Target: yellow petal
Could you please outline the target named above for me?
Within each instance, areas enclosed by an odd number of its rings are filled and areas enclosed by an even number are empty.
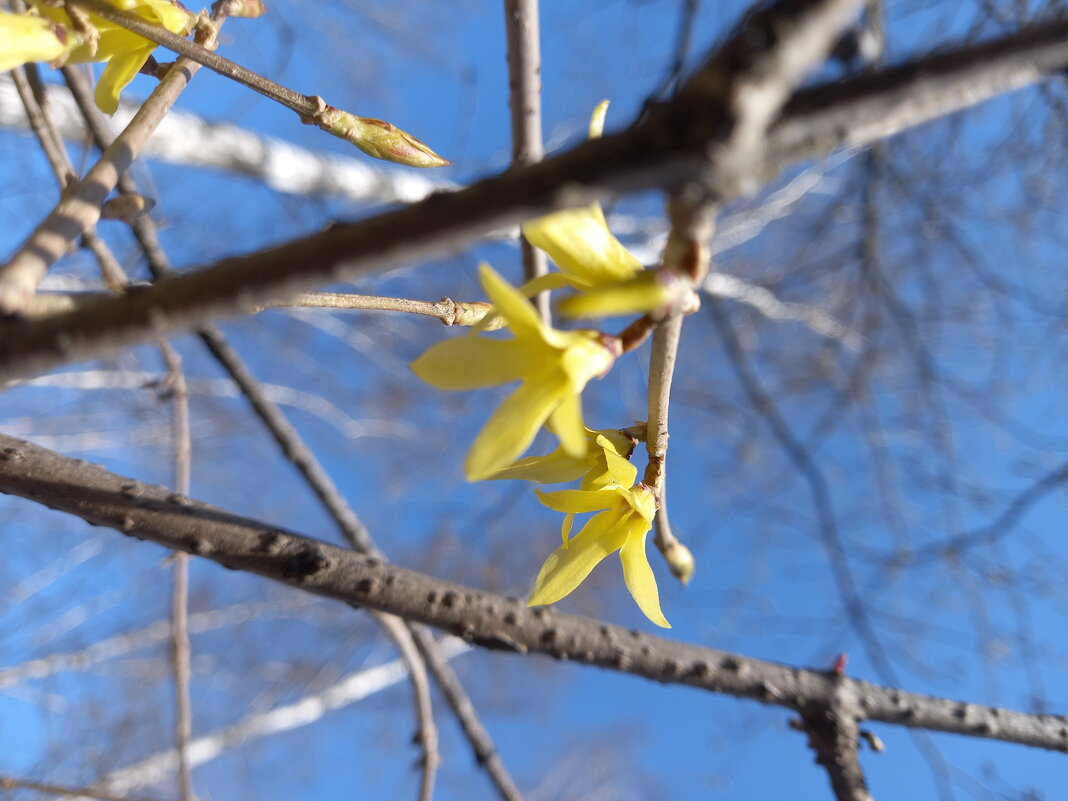
[[[435,344],[411,364],[411,368],[416,375],[429,384],[440,389],[458,391],[499,385],[520,380],[529,364],[528,349],[514,339],[506,340],[483,338],[469,334]]]
[[[585,460],[590,446],[586,434],[586,429],[583,423],[581,407],[581,397],[577,394],[568,394],[550,416],[549,429],[560,439],[560,447],[571,457]]]
[[[5,71],[29,62],[56,60],[74,48],[82,39],[67,27],[41,17],[0,12],[0,71]]]
[[[606,460],[607,470],[613,481],[623,487],[631,487],[635,482],[637,471],[637,467],[628,460],[611,450],[604,449],[604,455]],[[600,438],[598,438],[598,444],[600,444]]]
[[[586,459],[577,459],[568,455],[562,448],[558,448],[545,456],[528,457],[519,460],[488,477],[489,480],[517,479],[546,484],[570,482],[581,478],[587,467]]]
[[[565,288],[584,288],[588,285],[574,277],[563,273],[549,272],[531,280],[521,286],[520,291],[525,297],[530,298],[544,291],[550,291]]]
[[[641,610],[651,622],[663,628],[672,628],[661,611],[657,585],[645,551],[645,543],[648,526],[641,518],[631,521],[630,530],[625,543],[620,550],[620,558],[622,563],[625,582],[630,593]]]
[[[550,604],[567,596],[583,581],[600,561],[623,545],[626,535],[625,527],[619,525],[620,519],[616,512],[609,511],[596,516],[589,521],[579,534],[574,537],[566,548],[562,546],[554,551],[543,565],[536,579],[533,591],[528,601],[528,606]]]
[[[590,207],[560,211],[524,224],[522,230],[529,242],[547,253],[561,270],[590,284],[615,282],[632,277],[643,269],[641,264],[609,231],[600,207],[595,204]]]
[[[554,409],[564,398],[568,390],[567,383],[557,377],[546,380],[527,380],[499,406],[477,437],[465,461],[465,473],[469,481],[485,480],[515,460],[531,444],[539,429]]]
[[[605,99],[596,106],[591,116],[589,127],[588,139],[594,139],[599,138],[602,134],[607,111],[610,101]]]
[[[628,280],[605,284],[582,291],[578,294],[564,300],[560,306],[561,313],[571,317],[593,317],[645,313],[661,307],[671,300],[672,294],[670,288],[658,282],[656,272],[644,270]]]
[[[487,264],[479,264],[479,274],[482,285],[488,297],[495,307],[497,312],[506,320],[510,329],[520,338],[542,338],[543,325],[537,312],[530,302],[514,287],[503,278]]]
[[[583,513],[608,509],[620,506],[618,493],[615,489],[583,490],[562,490],[551,492],[545,492],[535,489],[536,494],[542,504],[553,510],[570,513]]]
[[[196,15],[191,12],[180,3],[169,0],[122,0],[118,2],[111,0],[112,5],[130,11],[147,20],[163,27],[172,32],[184,35],[191,30],[196,21]]]
[[[562,547],[568,547],[571,532],[575,517],[575,513],[566,513],[562,521],[561,527]]]
[[[120,93],[133,79],[147,60],[155,46],[152,42],[147,46],[132,50],[113,56],[107,64],[98,82],[95,93],[95,100],[99,108],[107,114],[112,114],[117,110]]]

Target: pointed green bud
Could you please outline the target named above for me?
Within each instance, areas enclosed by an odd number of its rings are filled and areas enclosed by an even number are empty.
[[[388,122],[372,118],[363,118],[328,105],[313,119],[319,127],[337,137],[347,140],[372,157],[415,167],[437,167],[449,165],[451,162],[441,157],[419,140]]]

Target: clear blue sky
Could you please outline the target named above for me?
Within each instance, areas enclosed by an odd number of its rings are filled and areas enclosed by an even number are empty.
[[[1039,693],[1050,711],[1065,712],[1063,492],[1037,505],[1007,542],[955,565],[942,561],[891,574],[883,558],[902,540],[883,512],[863,426],[851,418],[823,426],[834,388],[812,378],[820,355],[846,365],[851,359],[796,323],[764,321],[730,303],[765,384],[824,468],[853,566],[903,687],[1028,710]],[[402,564],[520,596],[558,536],[556,517],[515,484],[464,485],[458,458],[493,406],[492,391],[459,397],[426,392],[404,364],[447,332],[432,322],[339,316],[353,347],[322,328],[270,313],[226,328],[265,381],[316,393],[385,436],[348,439],[306,410],[291,414],[385,550]],[[670,504],[673,522],[698,556],[697,577],[685,590],[674,585],[653,552],[672,637],[821,669],[846,650],[850,675],[882,681],[845,618],[817,531],[810,494],[744,399],[704,311],[687,323],[672,421]],[[596,798],[828,799],[827,781],[783,710],[543,660],[473,653],[458,660],[505,759],[525,790],[560,775],[563,799],[585,791],[580,777],[615,776]],[[895,289],[938,321],[919,329],[944,374],[977,386],[993,375],[1016,391],[998,402],[1017,429],[944,388],[935,394],[957,448],[956,485],[939,485],[947,464],[925,453],[932,432],[912,425],[923,382],[891,358],[873,366],[874,405],[901,496],[910,547],[989,522],[1036,477],[1063,457],[1052,438],[1068,434],[1061,387],[1057,316],[1014,304],[1007,343],[966,261],[916,195],[887,189],[884,243],[887,264],[916,266]],[[455,161],[441,176],[463,183],[506,167],[510,150],[502,14],[498,2],[374,3],[362,11],[275,3],[263,21],[228,23],[223,53],[289,85],[365,115],[390,119]],[[6,537],[15,542],[5,576],[35,576],[88,537],[104,547],[33,596],[33,608],[10,606],[0,619],[4,666],[143,625],[166,614],[162,551],[3,500]],[[997,164],[978,170],[1016,125],[1018,141],[1041,155],[1044,117],[1034,92],[966,115],[948,149],[949,124],[910,136],[900,148],[941,159],[934,203],[993,273],[1026,282],[1054,304],[1064,297],[1058,187],[1047,188],[1037,227],[1024,242],[1012,227],[1036,190]],[[416,792],[407,687],[401,684],[306,728],[264,741],[197,770],[197,786],[204,798],[406,798]],[[628,122],[664,74],[673,50],[679,2],[544,3],[545,134],[557,148],[583,137],[590,108],[610,97],[609,128]],[[319,627],[292,618],[249,624],[236,654],[222,632],[193,638],[203,659],[193,682],[197,733],[230,723],[235,709],[291,700],[333,674],[393,659],[388,647],[368,644],[367,625],[343,608]],[[190,267],[368,213],[335,200],[285,197],[242,178],[152,164],[166,244],[176,263]],[[184,338],[186,366],[204,391],[194,399],[194,495],[328,539],[333,529],[236,400],[212,396],[219,371]],[[44,443],[153,481],[168,481],[164,412],[148,394],[21,388],[0,397],[0,419],[55,436]],[[105,670],[61,676],[0,697],[0,746],[0,770],[73,783],[95,778],[74,755],[46,752],[47,735],[72,730],[92,740],[92,711],[131,682],[145,682],[146,716],[169,726],[166,677],[141,678],[134,658],[117,678]],[[835,291],[855,237],[857,158],[830,172],[828,187],[750,244],[724,256],[721,267],[754,280],[784,272],[782,258],[799,266],[775,291],[811,300],[813,285]],[[957,798],[1002,798],[1030,787],[1051,800],[1064,790],[1065,756],[949,736],[923,735],[946,759]],[[348,154],[347,146],[297,122],[292,114],[204,71],[179,106],[321,150]],[[9,253],[55,196],[43,163],[22,133],[0,132],[0,248]],[[475,299],[474,267],[481,258],[514,277],[519,259],[511,246],[497,242],[359,286],[406,297]],[[932,770],[909,732],[875,724],[888,751],[862,757],[874,794],[880,800],[937,797]],[[624,426],[643,417],[644,349],[590,389],[586,416],[595,427]],[[965,31],[973,10],[914,4],[895,8],[888,27],[892,53],[899,58]],[[438,706],[445,758],[438,799],[493,798],[443,704]],[[564,607],[651,631],[626,594],[613,559]],[[193,609],[291,594],[205,564],[195,566]],[[743,6],[704,3],[693,33],[693,58],[708,49]],[[243,685],[245,663],[299,661],[305,671],[283,688],[259,673]],[[126,426],[161,436],[103,448],[72,437],[89,427],[116,441]],[[154,750],[115,735],[116,767]],[[660,200],[650,195],[619,203],[621,212],[653,215]],[[159,370],[148,348],[117,362],[122,368]],[[112,232],[121,257],[135,264],[131,243]],[[944,309],[931,309],[929,282],[946,296]],[[68,708],[48,707],[49,694],[69,697]],[[42,620],[56,625],[54,639],[40,638]],[[1041,446],[1011,432],[1029,426]],[[151,81],[140,77],[129,92],[147,93]],[[85,623],[62,617],[89,608]],[[974,290],[978,309],[961,311]]]

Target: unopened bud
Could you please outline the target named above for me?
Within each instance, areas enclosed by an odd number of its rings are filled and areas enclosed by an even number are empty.
[[[372,118],[363,118],[328,105],[323,110],[310,120],[326,131],[353,144],[367,154],[375,158],[416,167],[438,167],[451,164],[419,140],[388,122]]]
[[[262,0],[230,0],[228,11],[228,17],[254,19],[262,16],[266,13],[267,9]]]
[[[151,211],[156,204],[155,200],[138,194],[131,193],[118,196],[110,199],[101,208],[101,219],[120,220],[129,224],[135,219]]]
[[[472,326],[480,325],[480,331],[494,331],[504,327],[505,321],[498,315],[494,314],[487,320],[487,315],[493,311],[493,305],[483,301],[460,302],[452,301],[454,308],[453,325]],[[450,301],[446,297],[443,301]]]
[[[674,541],[664,552],[664,557],[672,573],[680,582],[684,586],[688,584],[695,570],[695,560],[689,549],[680,542]]]

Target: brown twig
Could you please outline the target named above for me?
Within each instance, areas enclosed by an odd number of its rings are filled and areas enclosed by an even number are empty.
[[[98,799],[102,801],[158,801],[155,799],[148,799],[140,796],[116,795],[88,788],[75,788],[21,779],[5,776],[0,776],[0,789],[7,791],[22,789],[67,797],[80,797]]]
[[[392,615],[376,614],[376,618],[387,631],[395,642],[408,669],[408,676],[414,695],[417,724],[416,738],[421,744],[423,755],[421,762],[422,776],[418,797],[420,801],[430,801],[433,795],[435,779],[440,762],[438,747],[438,735],[432,709],[429,683],[427,677],[427,665],[416,643],[410,628],[403,619]]]
[[[189,559],[187,554],[176,552],[172,570],[173,585],[171,609],[171,664],[175,685],[176,707],[176,741],[178,788],[180,801],[192,801],[193,797],[191,770],[188,754],[192,733],[192,709],[190,695],[191,671],[191,646],[188,628]],[[191,462],[191,442],[189,412],[189,393],[180,356],[168,342],[160,342],[160,348],[167,370],[165,385],[173,401],[173,432],[175,472],[174,489],[181,497],[190,493]]]
[[[212,33],[208,48],[151,23],[127,11],[122,11],[104,0],[67,0],[73,4],[91,11],[96,15],[177,53],[185,60],[208,68],[247,87],[297,113],[303,123],[312,124],[329,133],[350,142],[374,157],[420,167],[446,166],[450,163],[414,137],[381,120],[359,117],[329,105],[318,95],[304,95],[287,88],[213,52],[214,46],[214,17],[205,27]],[[233,1],[216,3],[216,8],[225,14]]]
[[[59,185],[61,194],[76,178],[76,174],[61,138],[47,111],[38,101],[30,80],[36,68],[36,64],[30,64],[25,67],[18,67],[11,71],[12,79],[26,113],[29,124],[50,165]],[[89,226],[82,233],[82,240],[94,255],[106,284],[113,289],[123,285],[125,276],[123,270],[110,250],[96,232],[95,227]]]
[[[0,492],[19,496],[143,540],[207,558],[232,569],[249,571],[303,590],[441,628],[478,646],[521,653],[538,653],[670,683],[687,685],[801,711],[809,703],[831,703],[836,693],[847,691],[859,699],[860,719],[1028,745],[1068,753],[1068,716],[1026,713],[924,695],[813,670],[802,669],[663,638],[542,607],[531,609],[519,601],[435,578],[247,518],[59,454],[0,433]]]
[[[504,0],[505,25],[508,59],[509,93],[513,164],[522,165],[539,161],[544,155],[542,136],[541,95],[540,17],[538,0]],[[531,245],[524,236],[520,235],[520,245],[525,283],[547,273],[546,255]],[[550,321],[549,292],[542,292],[534,300],[543,320]]]

